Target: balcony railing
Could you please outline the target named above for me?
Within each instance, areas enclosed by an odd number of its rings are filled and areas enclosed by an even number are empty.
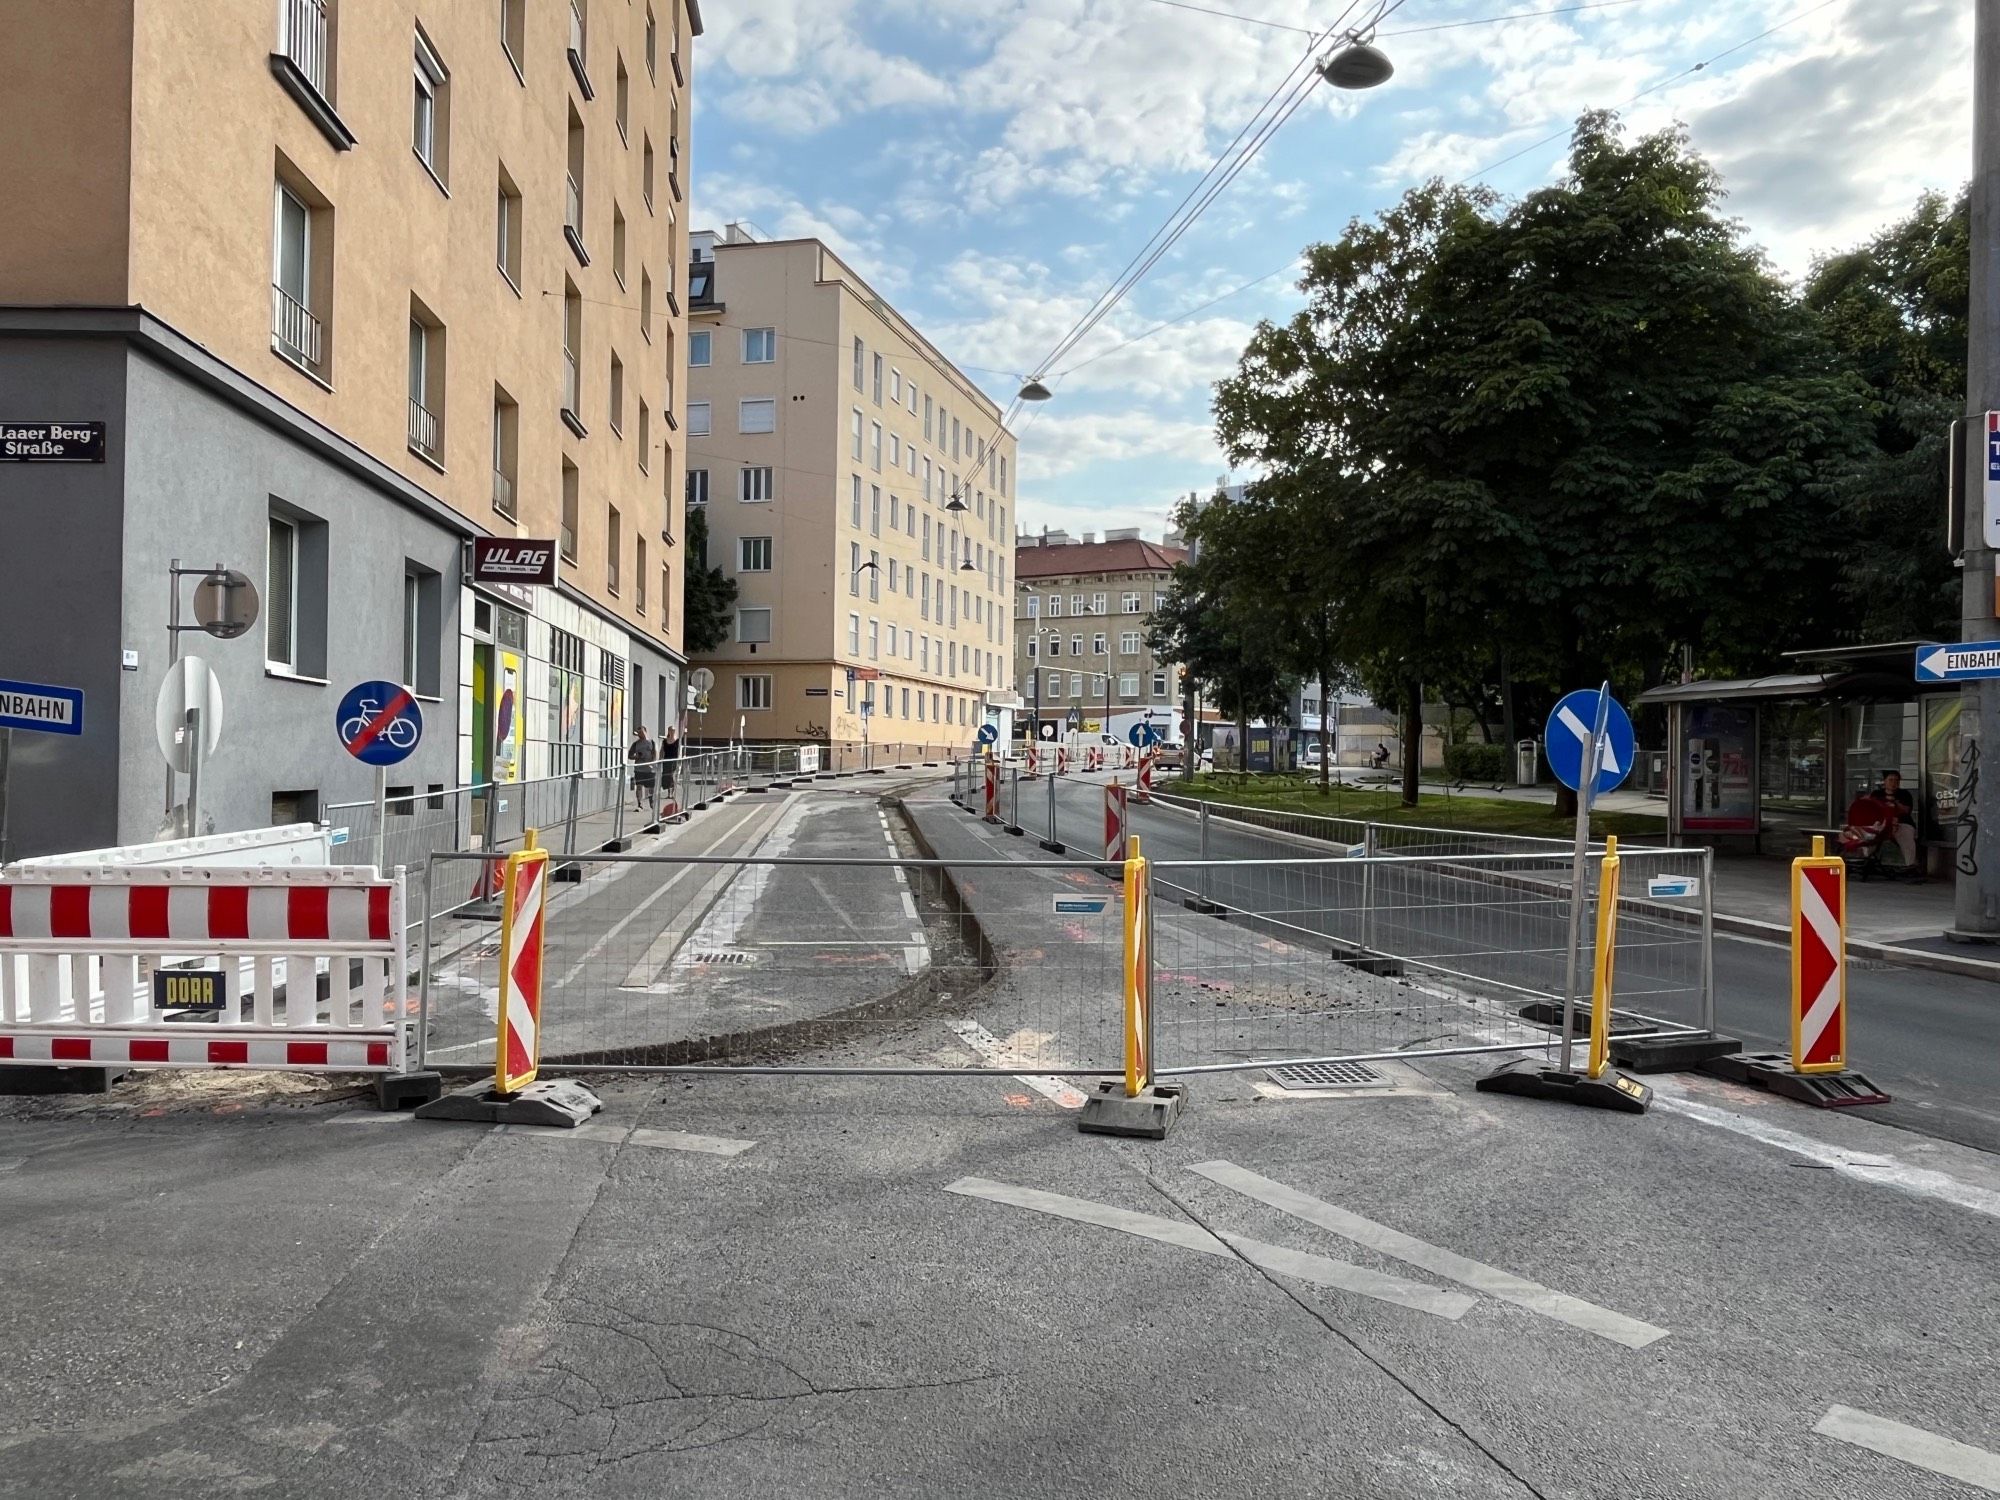
[[[566,178],[565,221],[568,228],[580,239],[582,234],[583,222],[583,202],[581,186],[575,176],[569,174]]]
[[[321,362],[321,326],[319,320],[302,304],[280,287],[273,285],[273,339],[280,353],[302,365],[316,368]]]
[[[315,90],[325,97],[327,90],[328,28],[326,0],[282,0],[283,52]]]
[[[497,512],[511,519],[515,516],[513,482],[502,472],[495,470],[493,474],[493,503]]]
[[[563,355],[564,369],[563,392],[563,409],[573,415],[580,415],[580,377],[577,358],[572,351],[565,349]]]
[[[439,452],[440,426],[438,418],[417,400],[413,398],[409,400],[409,444],[423,455],[435,458]]]

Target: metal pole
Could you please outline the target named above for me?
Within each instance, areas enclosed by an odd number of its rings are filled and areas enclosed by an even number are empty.
[[[417,1021],[417,1071],[426,1071],[430,1009],[430,967],[432,960],[431,931],[432,891],[436,860],[433,856],[426,859],[421,918],[421,961],[419,973],[419,1007]]]
[[[375,823],[372,841],[372,862],[378,872],[383,869],[384,848],[386,825],[386,787],[387,767],[378,765],[375,769]]]
[[[170,677],[178,660],[178,639],[180,632],[179,608],[180,604],[178,579],[180,575],[179,558],[170,559],[169,570],[170,604],[169,611],[169,637],[167,659],[167,672]],[[170,764],[166,770],[164,812],[172,814],[175,804],[176,776],[174,768]]]
[[[487,807],[482,839],[483,848],[489,851],[497,848],[503,836],[499,823],[500,809],[499,784],[495,781],[489,781],[486,791]],[[470,829],[468,811],[468,847]]]
[[[0,728],[0,866],[4,866],[7,861],[8,846],[8,815],[12,730],[8,728]]]
[[[1369,823],[1364,825],[1364,841],[1362,940],[1363,947],[1370,950],[1374,949],[1374,891],[1376,875],[1375,859],[1379,851],[1378,825]]]
[[[1208,863],[1210,856],[1210,809],[1205,798],[1198,806],[1198,858],[1200,862],[1198,873],[1198,899],[1205,911],[1213,905],[1210,896],[1210,871]]]
[[[1582,937],[1589,900],[1588,875],[1589,818],[1596,792],[1601,746],[1608,714],[1609,682],[1602,686],[1590,736],[1586,741],[1578,779],[1577,811],[1571,875],[1570,921],[1566,949],[1566,972],[1563,1013],[1561,1071],[1574,1073],[1575,1015]]]
[[[572,773],[569,779],[569,792],[563,852],[565,856],[573,855],[575,848],[574,843],[578,804],[582,775],[581,771]]]
[[[203,744],[202,710],[198,704],[187,708],[184,730],[188,752],[188,787],[185,836],[190,838],[198,836]]]
[[[1701,885],[1701,1027],[1711,1037],[1717,1035],[1715,1006],[1713,873],[1714,867],[1714,850],[1706,847],[1703,851]]]
[[[1048,797],[1048,841],[1051,846],[1057,845],[1057,813],[1056,780],[1052,764],[1047,777]]]
[[[1969,351],[1967,377],[1966,529],[1962,583],[1962,640],[1991,640],[1995,626],[1995,550],[1988,542],[1988,454],[1993,440],[1986,432],[1985,412],[2000,409],[2000,193],[2000,7],[1984,0],[1975,7],[1973,106],[1973,169],[1970,193]],[[1959,815],[1975,817],[1970,871],[1962,866],[1955,882],[1953,935],[1973,942],[2000,942],[2000,816],[1978,817],[1978,786]],[[1986,743],[2000,751],[2000,682],[1979,679],[1963,686],[1965,708],[1960,715],[1963,764],[1976,769]]]
[[[1021,829],[1019,813],[1020,785],[1020,768],[1016,765],[1010,765],[1010,812],[1009,821],[1010,831],[1017,832]],[[4,817],[0,817],[0,854],[4,854]],[[4,797],[4,787],[0,787],[0,797]],[[0,802],[0,812],[4,812],[4,802]]]

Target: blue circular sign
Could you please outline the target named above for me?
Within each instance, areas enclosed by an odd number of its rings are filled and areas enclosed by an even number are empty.
[[[380,680],[360,682],[343,696],[336,711],[336,730],[342,744],[353,757],[367,765],[385,767],[400,763],[416,749],[422,737],[422,714],[409,690],[397,684]]]
[[[976,736],[979,743],[984,744],[991,744],[996,742],[998,738],[998,730],[995,725],[989,723],[981,725]]]
[[[1631,772],[1635,757],[1635,733],[1627,711],[1614,699],[1596,690],[1579,690],[1566,695],[1555,707],[1545,728],[1545,750],[1552,772],[1565,787],[1581,791],[1584,779],[1584,761],[1601,705],[1604,710],[1604,726],[1592,796],[1601,795],[1619,786]]]
[[[1158,744],[1164,737],[1161,731],[1148,720],[1134,725],[1128,732],[1128,742],[1137,747],[1145,747]]]

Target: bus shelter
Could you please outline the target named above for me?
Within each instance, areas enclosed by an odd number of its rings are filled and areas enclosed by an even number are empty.
[[[1804,670],[1742,680],[1701,680],[1658,687],[1641,694],[1638,703],[1664,708],[1667,722],[1669,836],[1672,840],[1716,843],[1789,854],[1809,845],[1812,834],[1837,832],[1853,799],[1895,770],[1916,802],[1919,840],[1933,850],[1954,843],[1962,794],[1974,769],[1962,761],[1959,690],[1914,682],[1914,642],[1832,650],[1785,653]]]

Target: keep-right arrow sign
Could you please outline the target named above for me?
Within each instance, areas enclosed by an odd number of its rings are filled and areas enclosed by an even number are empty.
[[[1918,682],[1942,682],[2000,678],[2000,641],[1990,642],[1954,644],[1926,644],[1918,647],[1915,654],[1915,677]]]

